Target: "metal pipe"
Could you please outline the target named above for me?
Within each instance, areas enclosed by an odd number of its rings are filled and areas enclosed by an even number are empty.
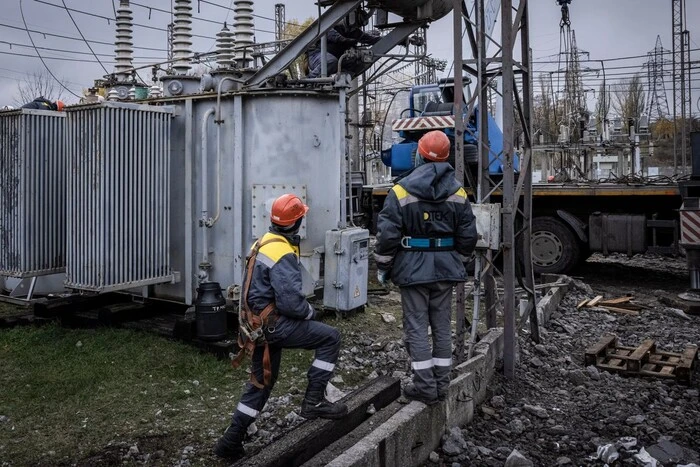
[[[348,172],[347,141],[346,134],[347,104],[346,89],[342,86],[339,90],[339,103],[340,125],[340,131],[341,139],[340,148],[341,156],[345,165],[341,175],[340,186],[340,199],[341,203],[340,210],[340,220],[337,228],[343,229],[347,227],[347,194]],[[340,68],[340,60],[339,62],[339,70]]]
[[[201,127],[201,172],[200,176],[201,188],[200,197],[201,195],[201,211],[200,226],[204,228],[202,232],[202,260],[199,266],[198,278],[200,282],[204,282],[208,280],[208,271],[211,267],[208,258],[208,237],[207,233],[208,213],[208,165],[207,158],[208,154],[207,131],[207,124],[210,116],[215,115],[216,109],[212,107],[205,112],[202,118]]]
[[[215,118],[215,122],[217,125],[217,162],[216,169],[217,173],[216,178],[216,191],[217,195],[215,217],[206,220],[206,227],[213,227],[220,217],[221,208],[221,129],[221,125],[224,121],[221,117],[221,94],[222,84],[226,81],[236,82],[237,81],[230,77],[223,77],[220,81],[217,87],[217,104]]]
[[[190,306],[193,302],[193,269],[192,265],[193,261],[193,226],[192,203],[192,172],[193,154],[192,147],[193,125],[193,103],[192,98],[188,98],[185,102],[185,159],[184,164],[185,190],[184,214],[185,222],[185,272],[184,276],[185,284],[185,304]]]
[[[327,52],[327,36],[328,35],[324,34],[321,36],[320,45],[321,71],[321,77],[327,77],[328,73],[327,72],[327,62],[326,58]]]

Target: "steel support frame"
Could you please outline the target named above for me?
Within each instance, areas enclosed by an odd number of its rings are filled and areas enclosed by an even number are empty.
[[[249,79],[244,83],[249,87],[258,87],[264,84],[267,80],[276,76],[284,71],[294,60],[305,52],[309,47],[349,13],[362,3],[362,0],[338,0],[315,21],[284,48],[272,58]]]
[[[517,361],[517,312],[515,292],[516,277],[528,294],[532,338],[539,342],[539,328],[536,315],[534,277],[531,260],[530,241],[532,213],[531,116],[532,90],[530,66],[528,0],[501,0],[501,33],[500,44],[485,34],[485,0],[475,0],[476,29],[463,2],[459,2],[463,13],[474,60],[468,61],[477,65],[477,93],[479,102],[487,102],[489,86],[495,75],[503,76],[503,180],[496,183],[489,175],[490,151],[487,131],[479,131],[479,178],[475,196],[478,202],[490,202],[490,196],[500,184],[502,191],[502,230],[501,249],[497,254],[503,255],[503,293],[502,300],[504,335],[504,375],[509,378],[514,378]],[[489,328],[497,325],[496,308],[498,304],[495,281],[489,276],[495,268],[491,267],[482,279],[486,281],[486,321]],[[516,191],[514,162],[515,142],[515,120],[516,102],[519,120],[524,133],[518,186]],[[455,86],[463,70],[472,71],[464,67],[464,60],[455,56]],[[485,106],[480,105],[479,128],[487,128],[488,117]],[[492,58],[486,56],[488,40],[493,41],[498,50]],[[521,63],[516,63],[513,57],[519,32]],[[522,90],[517,89],[515,79],[516,69],[522,76]],[[455,28],[455,44],[461,44],[461,32]],[[485,257],[486,263],[491,264],[493,258]],[[501,65],[498,70],[493,69],[494,64]]]

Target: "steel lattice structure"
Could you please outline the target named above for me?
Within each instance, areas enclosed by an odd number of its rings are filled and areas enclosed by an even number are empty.
[[[275,12],[274,23],[275,27],[274,29],[275,33],[276,49],[277,51],[281,50],[282,46],[281,42],[284,37],[284,32],[286,20],[285,17],[285,4],[279,3],[275,5]]]
[[[652,51],[648,52],[648,60],[644,65],[647,69],[647,73],[648,87],[650,95],[648,113],[650,121],[667,118],[669,117],[669,106],[666,92],[664,66],[668,64],[669,60],[665,59],[664,56],[668,51],[663,48],[660,36],[657,36],[655,47]]]
[[[529,43],[528,0],[500,0],[501,35],[496,54],[487,58],[487,41],[497,41],[493,36],[487,37],[486,28],[487,9],[485,0],[475,0],[475,20],[471,18],[469,12],[460,0],[454,0],[455,11],[462,11],[473,59],[462,59],[462,24],[455,14],[454,33],[455,63],[455,115],[462,115],[462,71],[468,72],[476,77],[476,91],[468,103],[468,116],[474,111],[477,98],[480,103],[487,103],[490,84],[498,77],[502,77],[503,150],[502,154],[493,154],[490,148],[487,132],[479,132],[479,174],[475,195],[477,203],[489,203],[498,191],[502,194],[501,221],[501,249],[493,255],[503,257],[502,275],[504,291],[502,297],[504,337],[504,372],[507,378],[514,378],[517,359],[517,333],[524,319],[518,319],[515,303],[515,284],[517,280],[528,295],[525,319],[529,316],[531,336],[538,343],[540,338],[535,303],[534,277],[531,254],[532,182],[532,128],[531,113],[532,91],[531,54]],[[486,323],[489,328],[497,326],[496,312],[499,302],[493,275],[498,270],[490,253],[476,255],[476,295],[482,282],[485,286],[486,298]],[[463,345],[464,307],[464,287],[457,287],[457,354],[461,355],[458,345]],[[455,154],[463,152],[465,126],[463,120],[455,117]],[[489,172],[490,161],[499,156],[503,162],[503,176],[499,179],[492,178]],[[516,116],[522,130],[519,167],[515,166]],[[488,113],[479,111],[478,128],[488,128]],[[459,177],[464,173],[463,159],[456,157],[456,168]],[[516,47],[522,59],[519,63],[513,59]],[[516,73],[521,75],[521,86],[516,86]]]
[[[673,86],[674,106],[673,111],[674,125],[676,129],[674,140],[674,168],[679,168],[678,154],[680,151],[680,172],[685,173],[687,162],[687,144],[688,134],[686,120],[690,114],[692,96],[690,82],[690,43],[689,31],[685,28],[686,22],[686,0],[672,0],[673,76]],[[678,139],[678,128],[680,124],[680,143]]]

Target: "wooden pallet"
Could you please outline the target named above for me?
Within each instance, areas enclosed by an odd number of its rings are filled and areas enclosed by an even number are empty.
[[[665,352],[656,350],[656,342],[651,339],[646,339],[638,347],[630,347],[619,345],[616,334],[607,334],[586,350],[584,359],[586,365],[593,365],[602,370],[628,375],[647,376],[676,379],[680,383],[690,384],[693,371],[696,365],[698,350],[698,345],[687,344],[682,353]]]

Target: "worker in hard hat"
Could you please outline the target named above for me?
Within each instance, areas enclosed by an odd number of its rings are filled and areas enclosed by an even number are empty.
[[[375,253],[379,282],[385,285],[391,279],[401,290],[404,336],[413,372],[413,383],[406,386],[403,392],[406,398],[433,404],[446,397],[449,385],[452,361],[451,334],[451,307],[453,285],[468,280],[465,264],[471,259],[477,240],[475,218],[463,186],[457,181],[453,167],[447,161],[450,150],[449,138],[441,131],[430,131],[419,140],[417,151],[421,157],[421,164],[396,184],[390,191],[378,217]],[[432,330],[432,350],[428,328]]]
[[[215,455],[233,460],[244,456],[243,440],[248,427],[263,409],[270,395],[279,372],[282,348],[298,348],[315,351],[315,357],[307,374],[308,384],[301,407],[300,416],[309,419],[321,418],[338,419],[347,415],[347,406],[341,402],[331,403],[325,399],[325,390],[333,372],[340,350],[340,334],[335,328],[315,320],[316,312],[302,292],[302,277],[299,259],[299,228],[309,208],[295,194],[284,194],[275,200],[271,207],[271,226],[269,231],[253,245],[246,262],[239,315],[242,339],[238,343],[243,349],[233,362],[240,361],[244,350],[250,347],[252,359],[251,377],[233,415],[232,422],[214,448]],[[263,332],[260,338],[253,337],[256,325]]]
[[[58,111],[63,111],[65,106],[63,102],[59,100],[53,102],[41,96],[28,103],[22,106],[22,108],[31,109],[45,110]]]
[[[327,39],[327,48],[326,57],[327,71],[329,75],[337,72],[339,59],[344,53],[360,44],[365,45],[373,45],[381,39],[379,32],[365,33],[362,28],[367,25],[372,14],[359,7],[339,24],[330,29],[326,35]],[[316,78],[321,76],[322,59],[320,42],[316,42],[307,52],[309,71],[308,78]],[[351,70],[356,65],[349,60],[343,62],[342,70]]]

